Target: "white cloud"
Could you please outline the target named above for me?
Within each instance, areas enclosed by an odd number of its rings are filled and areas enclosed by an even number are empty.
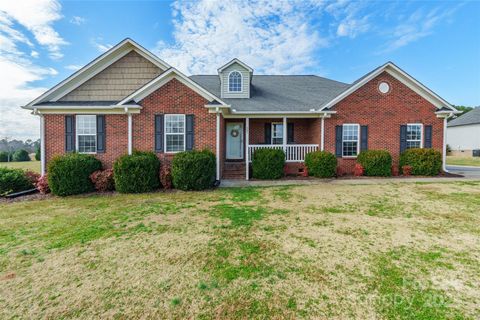
[[[113,45],[111,44],[104,44],[100,42],[103,42],[103,38],[99,37],[99,38],[91,40],[92,45],[100,52],[102,53],[109,50],[109,49],[113,47]]]
[[[86,22],[86,19],[82,17],[78,16],[73,16],[70,20],[69,22],[76,25],[81,25]]]
[[[8,136],[22,139],[39,137],[39,124],[38,117],[29,114],[28,110],[24,110],[19,107],[24,105],[44,92],[47,88],[35,86],[33,83],[46,77],[56,75],[57,71],[52,68],[38,66],[31,61],[40,54],[34,49],[34,45],[24,32],[20,31],[19,26],[21,25],[30,32],[38,43],[48,49],[50,57],[61,57],[60,46],[66,43],[50,25],[60,18],[60,7],[56,1],[6,1],[0,0],[0,69],[3,75],[0,79],[0,136]],[[20,44],[28,46],[26,48]]]
[[[69,70],[76,71],[82,68],[82,66],[78,65],[69,65],[65,66],[65,69]]]
[[[457,10],[459,6],[453,8],[442,10],[439,8],[435,8],[427,12],[423,9],[418,9],[411,14],[403,21],[394,28],[392,35],[389,40],[379,53],[387,53],[398,49],[427,36],[434,32],[434,28],[441,22],[451,17],[453,13]]]
[[[315,51],[328,44],[327,37],[322,37],[317,29],[311,27],[309,23],[319,12],[322,5],[314,2],[306,2],[301,5],[297,2],[260,1],[256,2],[240,1],[218,1],[205,0],[197,2],[177,2],[173,5],[174,11],[174,35],[175,43],[170,46],[159,40],[154,51],[163,59],[183,71],[189,73],[215,73],[216,69],[234,57],[238,58],[254,68],[256,73],[284,74],[295,73],[300,73],[318,64],[314,57]]]
[[[63,17],[60,15],[61,7],[57,0],[24,0],[20,1],[0,0],[0,11],[4,20],[7,19],[10,23],[14,20],[21,24],[33,34],[37,42],[42,46],[46,46],[50,53],[51,59],[58,59],[64,56],[60,53],[60,47],[68,43],[54,30],[52,24]]]
[[[366,16],[361,19],[356,19],[351,17],[345,19],[338,25],[337,30],[337,35],[341,37],[346,36],[351,38],[355,38],[359,34],[367,32],[370,28],[370,25],[368,21],[368,16]]]

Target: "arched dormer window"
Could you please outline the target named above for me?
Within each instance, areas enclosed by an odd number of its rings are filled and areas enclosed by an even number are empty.
[[[229,80],[228,84],[229,92],[241,92],[242,90],[242,76],[240,72],[236,71],[231,71],[228,78]]]

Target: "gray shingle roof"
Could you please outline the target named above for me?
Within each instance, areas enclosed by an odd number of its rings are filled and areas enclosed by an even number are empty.
[[[237,112],[266,111],[309,111],[312,109],[318,109],[331,100],[351,85],[312,75],[253,75],[252,79],[251,98],[247,99],[224,98],[221,100],[233,107]],[[218,97],[221,97],[220,86],[220,80],[218,75],[192,75],[191,79]]]
[[[480,107],[477,107],[472,110],[464,114],[453,120],[448,123],[448,127],[452,127],[464,125],[475,124],[480,124]]]

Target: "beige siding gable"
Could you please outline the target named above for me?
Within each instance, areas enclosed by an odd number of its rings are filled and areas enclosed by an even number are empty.
[[[121,100],[160,74],[162,70],[145,58],[133,50],[111,65],[60,99],[58,101],[117,101]]]
[[[230,65],[223,70],[220,75],[221,81],[221,98],[250,98],[250,72],[245,68],[239,64],[235,62]],[[233,71],[239,71],[242,75],[242,92],[228,92],[228,84],[229,86],[228,80],[229,74]]]

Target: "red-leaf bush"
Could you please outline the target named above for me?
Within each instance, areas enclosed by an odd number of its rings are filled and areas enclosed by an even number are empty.
[[[392,165],[391,169],[392,175],[393,176],[398,176],[399,174],[399,167],[395,165]]]
[[[364,174],[364,169],[362,165],[358,163],[356,163],[354,169],[354,176],[363,176]]]
[[[25,177],[35,186],[39,179],[41,175],[38,173],[28,170],[26,171],[25,172]]]
[[[41,175],[37,182],[35,186],[39,191],[40,193],[45,194],[49,193],[50,191],[48,183],[48,179],[46,174],[42,176]]]
[[[164,189],[171,189],[173,184],[172,181],[171,167],[168,165],[163,165],[160,170],[160,174],[159,179],[160,177],[160,182]]]
[[[114,178],[113,169],[108,169],[104,170],[98,170],[94,172],[90,175],[90,178],[95,187],[96,190],[101,191],[109,191],[114,190],[115,187],[114,182]]]
[[[404,176],[411,176],[412,172],[412,166],[407,165],[403,165],[405,166],[402,166],[402,172]]]

